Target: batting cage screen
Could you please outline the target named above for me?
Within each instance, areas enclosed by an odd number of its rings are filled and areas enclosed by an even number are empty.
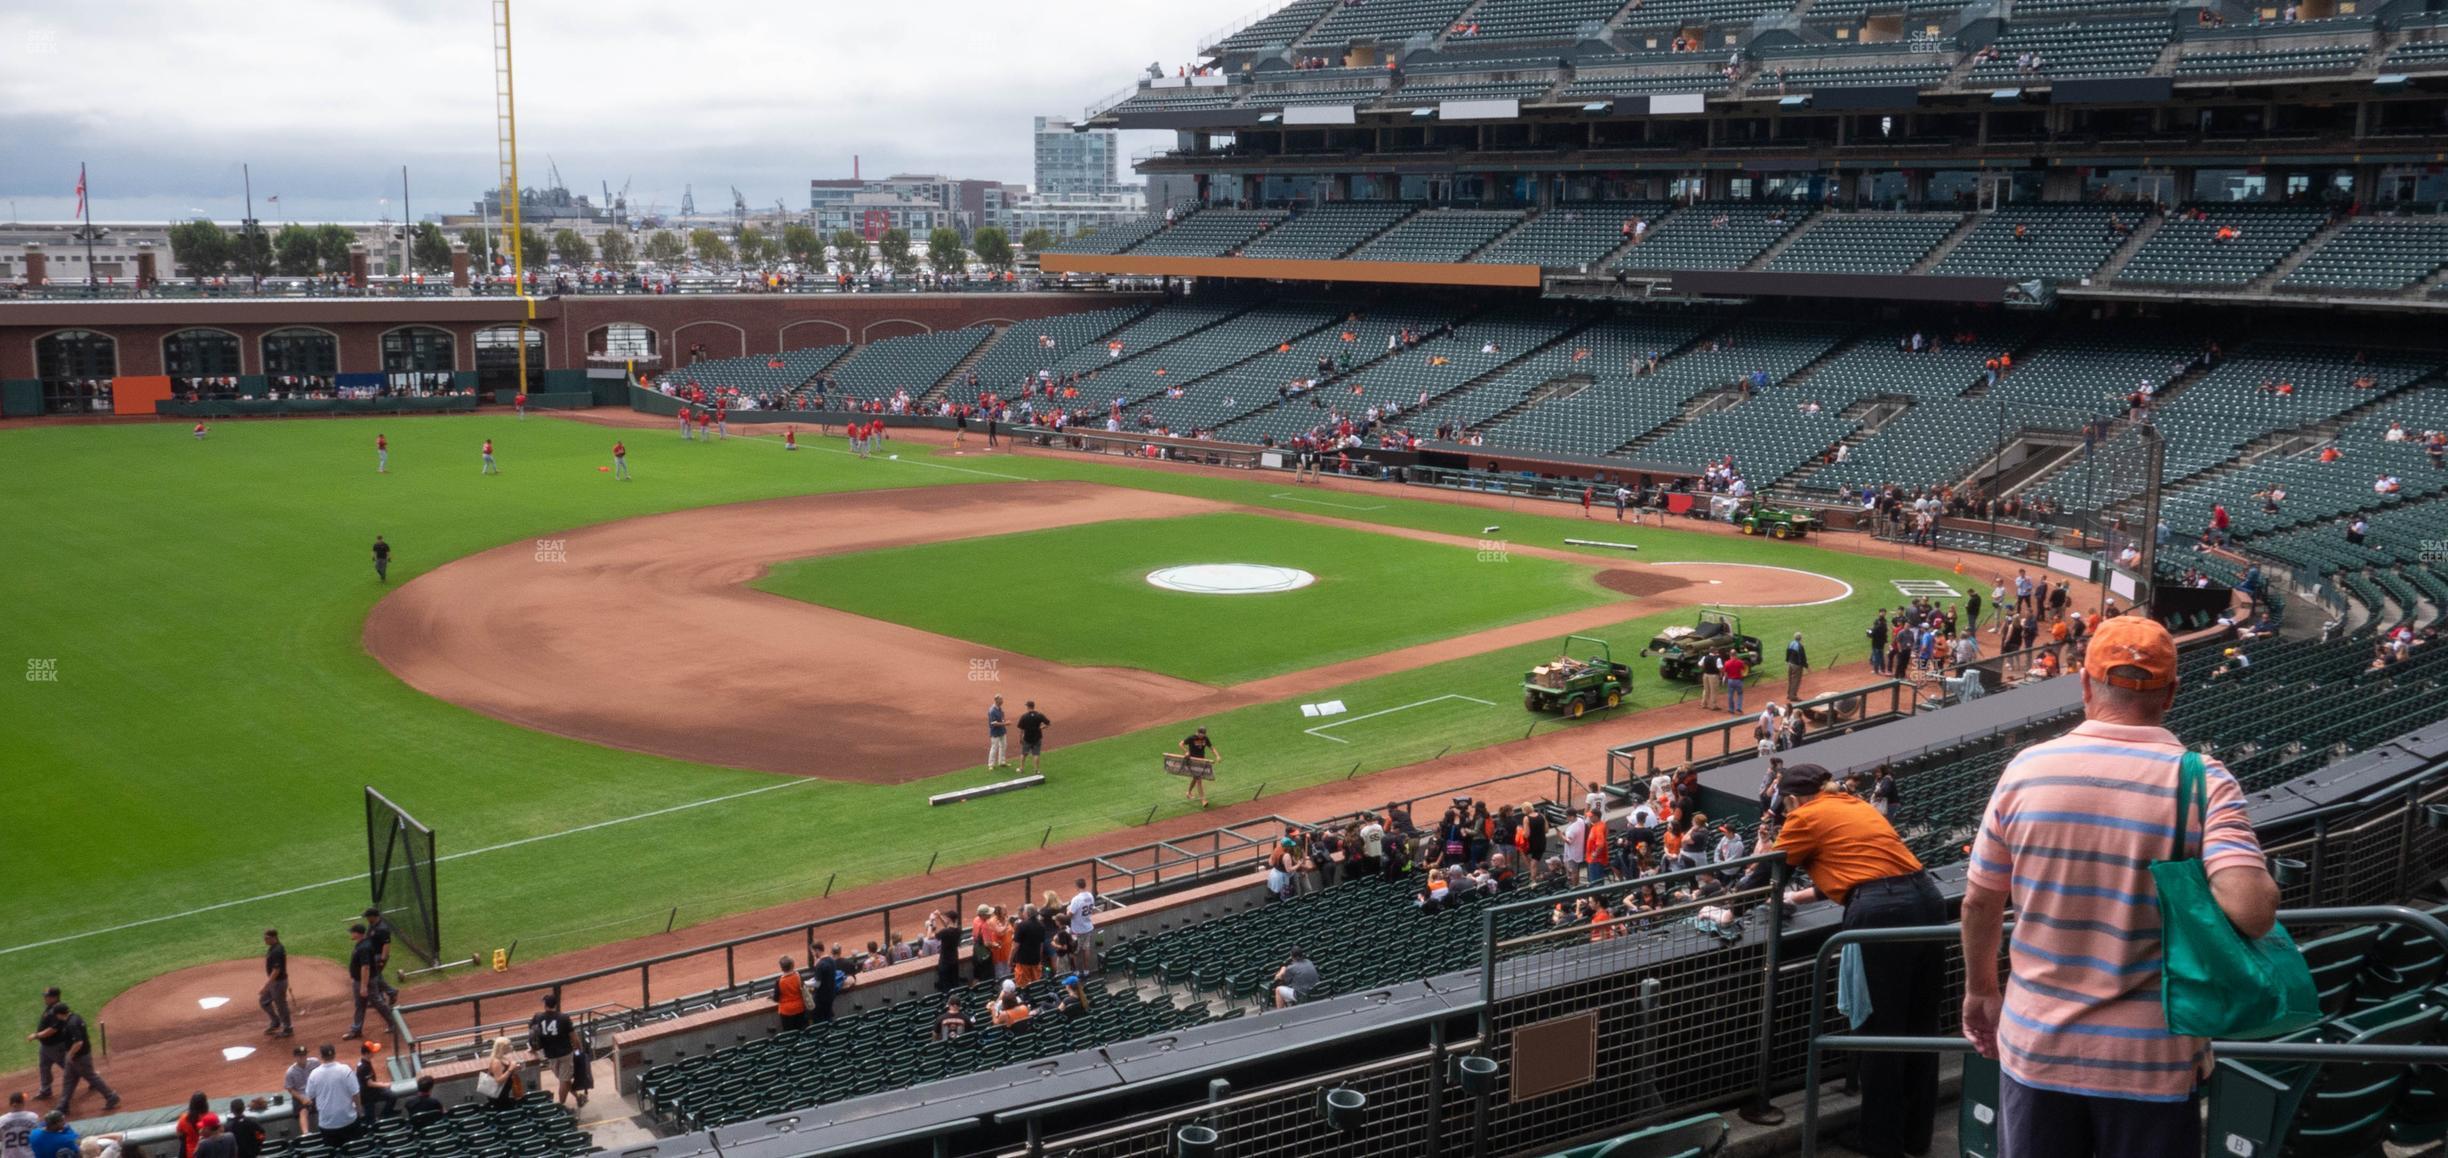
[[[371,905],[383,911],[394,929],[394,942],[416,953],[430,966],[439,963],[438,902],[435,878],[435,833],[370,786],[365,789],[366,824]]]

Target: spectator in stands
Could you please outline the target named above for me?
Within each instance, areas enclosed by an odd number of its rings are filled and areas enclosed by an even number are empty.
[[[1031,986],[1043,976],[1046,941],[1046,928],[1036,905],[1023,905],[1013,933],[1012,978],[1021,987]]]
[[[542,1068],[553,1076],[557,1085],[556,1102],[565,1105],[575,1099],[577,1106],[585,1105],[585,1095],[573,1089],[575,1023],[561,1011],[559,994],[547,992],[542,1001],[542,1009],[530,1019],[528,1037],[529,1048],[541,1059]]]
[[[954,998],[948,1001],[936,1025],[933,1038],[938,1042],[955,1040],[973,1029],[973,1021],[964,1011],[958,999]]]
[[[2169,1155],[2202,1150],[2197,1071],[2206,1042],[2167,1034],[2158,991],[2159,921],[2148,863],[2170,856],[2167,823],[2136,811],[2139,801],[2164,815],[2177,760],[2193,758],[2163,724],[2179,685],[2176,645],[2165,627],[2143,616],[2122,616],[2101,626],[2081,673],[2085,721],[2063,737],[2031,746],[2006,768],[1970,853],[1961,937],[1966,961],[1996,962],[2004,911],[2010,900],[2019,918],[2011,953],[2015,986],[2002,994],[1995,967],[1968,969],[1963,1030],[1981,1054],[2001,1061],[2001,1153],[2008,1156]],[[2244,937],[2259,938],[2274,925],[2278,896],[2233,775],[2205,756],[2207,804],[2177,856],[2202,856],[2216,904]],[[2037,851],[2065,847],[2091,850],[2079,861]]]
[[[364,1109],[361,1120],[370,1123],[388,1115],[396,1104],[388,1082],[382,1080],[378,1068],[377,1058],[382,1048],[379,1043],[363,1042],[360,1047],[360,1057],[355,1068]]]
[[[834,1003],[842,991],[857,983],[841,943],[831,945],[828,953],[811,964],[812,986],[809,999],[811,1018],[817,1022],[830,1022],[834,1016]]]
[[[1276,972],[1272,983],[1276,1008],[1286,1008],[1306,1000],[1321,982],[1319,971],[1301,948],[1293,948],[1290,953],[1287,963]]]
[[[1011,979],[1006,978],[991,1010],[992,1023],[998,1028],[1009,1029],[1020,1027],[1028,1021],[1034,1012],[1019,993],[1017,984]]]
[[[1098,965],[1094,942],[1096,896],[1085,877],[1075,878],[1075,893],[1066,906],[1068,930],[1074,942],[1070,963],[1074,972],[1084,975],[1094,973]]]
[[[193,1092],[185,1109],[176,1118],[173,1123],[179,1143],[180,1158],[192,1158],[201,1137],[203,1122],[210,1117],[217,1125],[218,1117],[212,1114],[207,1094],[202,1091]]]
[[[418,1075],[416,1086],[416,1093],[402,1102],[400,1108],[404,1117],[414,1121],[425,1115],[445,1113],[445,1107],[434,1094],[435,1080],[431,1073]]]
[[[260,1121],[250,1115],[248,1103],[243,1098],[232,1098],[228,1104],[227,1111],[221,1121],[222,1130],[231,1141],[230,1158],[258,1158],[262,1151],[268,1133]],[[256,1109],[260,1110],[263,1106],[259,1098]]]
[[[958,923],[940,911],[930,913],[926,923],[927,936],[937,945],[936,989],[940,992],[958,988],[961,983],[961,935]]]
[[[489,1108],[500,1109],[514,1105],[524,1092],[524,1083],[515,1049],[507,1036],[494,1039],[480,1077],[478,1092],[485,1100]],[[489,1095],[484,1093],[487,1084],[482,1079],[488,1079],[494,1092]]]
[[[806,980],[797,969],[793,957],[785,956],[778,959],[779,974],[776,978],[773,993],[775,1008],[782,1030],[803,1030],[808,1024]]]
[[[44,1117],[41,1128],[33,1131],[28,1139],[29,1151],[33,1158],[75,1158],[79,1151],[79,1136],[68,1124],[66,1114],[54,1109]]]
[[[1775,846],[1791,866],[1808,871],[1814,885],[1787,893],[1789,904],[1824,898],[1843,906],[1843,929],[1944,924],[1947,908],[1934,883],[1885,817],[1869,803],[1843,793],[1823,791],[1830,774],[1815,764],[1788,766],[1779,783],[1779,794],[1789,801]],[[1938,1060],[1935,1054],[1870,1054],[1857,1059],[1863,1109],[1858,1136],[1839,1140],[1844,1147],[1877,1158],[1923,1153],[1929,1150],[1937,1096]],[[1945,983],[1945,957],[1935,944],[1864,945],[1861,953],[1860,980],[1870,997],[1870,1012],[1853,1026],[1856,1032],[1874,1035],[1930,1035],[1938,1030],[1938,1000]]]
[[[344,1146],[360,1132],[358,1126],[362,1103],[358,1079],[352,1068],[336,1062],[337,1047],[327,1042],[318,1049],[321,1061],[307,1080],[307,1097],[314,1110],[315,1129],[334,1147]]]

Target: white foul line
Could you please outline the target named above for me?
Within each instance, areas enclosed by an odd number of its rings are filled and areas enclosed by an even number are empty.
[[[1018,476],[937,462],[930,459],[893,457],[886,460],[906,463],[1014,481],[1039,481],[1025,476]],[[841,455],[857,457],[851,450],[818,445],[811,448]],[[878,457],[871,452],[869,460]]]
[[[1283,492],[1269,494],[1270,498],[1307,503],[1339,509],[1361,511],[1373,511],[1386,509],[1386,504],[1368,505],[1346,504],[1314,499]]]
[[[1412,703],[1338,720],[1304,730],[1305,733],[1330,742],[1347,744],[1351,742],[1337,737],[1323,734],[1328,729],[1447,700],[1462,700],[1487,706],[1495,706],[1493,702],[1464,695],[1450,693]]]
[[[1657,566],[1698,565],[1769,570],[1813,577],[1837,584],[1843,590],[1840,594],[1819,600],[1795,603],[1765,604],[1727,603],[1726,605],[1761,608],[1789,608],[1819,606],[1842,601],[1854,597],[1855,591],[1852,585],[1840,579],[1820,573],[1794,568],[1761,564],[1733,563],[1705,560],[1658,561],[1648,565]]]
[[[798,778],[737,793],[694,801],[646,812],[439,856],[435,862],[456,860],[726,802],[816,782],[816,777]],[[364,873],[303,885],[240,899],[216,903],[179,912],[0,949],[0,955],[41,948],[320,889],[364,881]]]

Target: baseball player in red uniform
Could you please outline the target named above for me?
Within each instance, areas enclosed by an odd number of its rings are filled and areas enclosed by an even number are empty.
[[[482,467],[481,474],[492,475],[500,473],[494,457],[494,449],[492,440],[488,438],[483,441],[481,453],[482,457]]]
[[[700,409],[697,413],[696,418],[698,439],[709,440],[713,437],[712,427],[713,421],[712,411]]]
[[[614,477],[620,481],[628,481],[630,476],[626,462],[626,448],[624,442],[616,440],[612,452],[614,456]]]
[[[385,436],[378,433],[376,444],[378,457],[378,473],[387,473],[388,444]]]
[[[798,447],[795,434],[795,426],[786,427],[784,442],[784,450],[789,451],[796,451]]]
[[[193,437],[197,440],[204,440],[207,434],[207,427],[204,422],[198,421],[193,428]]]
[[[514,403],[517,418],[523,420],[528,403],[528,396],[523,389],[515,397]]]

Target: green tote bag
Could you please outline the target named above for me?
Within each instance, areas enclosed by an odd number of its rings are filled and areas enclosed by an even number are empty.
[[[2233,925],[2215,900],[2203,859],[2187,855],[2188,818],[2198,812],[2207,831],[2205,765],[2199,753],[2187,752],[2180,763],[2173,853],[2169,859],[2152,862],[2149,869],[2156,883],[2163,938],[2162,995],[2167,1028],[2173,1034],[2228,1040],[2261,1040],[2300,1030],[2320,1020],[2318,997],[2307,963],[2286,929],[2278,925],[2258,940],[2247,940]]]

